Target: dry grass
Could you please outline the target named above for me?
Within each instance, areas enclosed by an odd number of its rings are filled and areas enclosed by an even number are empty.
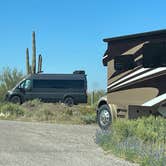
[[[96,141],[102,148],[108,152],[110,151],[116,155],[124,158],[131,161],[136,162],[143,166],[164,166],[166,162],[166,119],[165,119],[161,117],[155,117],[151,116],[149,117],[145,117],[135,120],[118,120],[114,122],[114,123],[108,131],[98,131],[96,134]]]
[[[10,103],[4,103],[0,105],[0,118],[3,119],[10,119],[28,121],[39,121],[55,123],[62,123],[81,124],[88,124],[95,123],[96,119],[96,115],[94,110],[95,109],[91,107],[86,105],[77,105],[72,107],[68,107],[61,103],[43,103],[38,100],[33,100],[25,103],[20,106],[21,105],[17,105]]]

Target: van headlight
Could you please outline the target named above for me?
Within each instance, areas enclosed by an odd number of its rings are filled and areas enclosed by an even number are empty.
[[[12,91],[8,91],[7,94],[10,94],[8,95],[12,94]]]

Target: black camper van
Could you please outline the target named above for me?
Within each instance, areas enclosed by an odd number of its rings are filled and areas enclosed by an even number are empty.
[[[5,99],[14,103],[18,103],[20,104],[24,102],[25,101],[35,99],[37,98],[45,102],[63,102],[68,105],[70,106],[74,104],[83,103],[87,103],[87,81],[85,71],[74,71],[73,74],[32,74],[27,76],[12,89],[12,90],[8,91],[8,92]]]

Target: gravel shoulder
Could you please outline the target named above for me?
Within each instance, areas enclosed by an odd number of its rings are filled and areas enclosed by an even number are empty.
[[[58,124],[36,123],[26,122],[4,121],[0,121],[0,129],[1,133],[0,140],[0,165],[3,166],[134,166],[136,165],[115,157],[116,156],[110,155],[105,155],[103,150],[99,146],[95,144],[95,134],[98,127],[95,125],[64,125]]]

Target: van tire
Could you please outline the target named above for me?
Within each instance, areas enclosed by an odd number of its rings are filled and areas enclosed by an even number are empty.
[[[71,97],[69,96],[64,99],[64,104],[70,107],[72,107],[74,104],[74,99]]]
[[[106,104],[102,105],[101,107],[99,107],[97,115],[97,122],[101,129],[103,130],[107,130],[110,126],[112,123],[112,117],[109,106]]]
[[[12,96],[10,100],[12,103],[17,104],[21,104],[22,102],[21,103],[21,98],[18,96]]]

